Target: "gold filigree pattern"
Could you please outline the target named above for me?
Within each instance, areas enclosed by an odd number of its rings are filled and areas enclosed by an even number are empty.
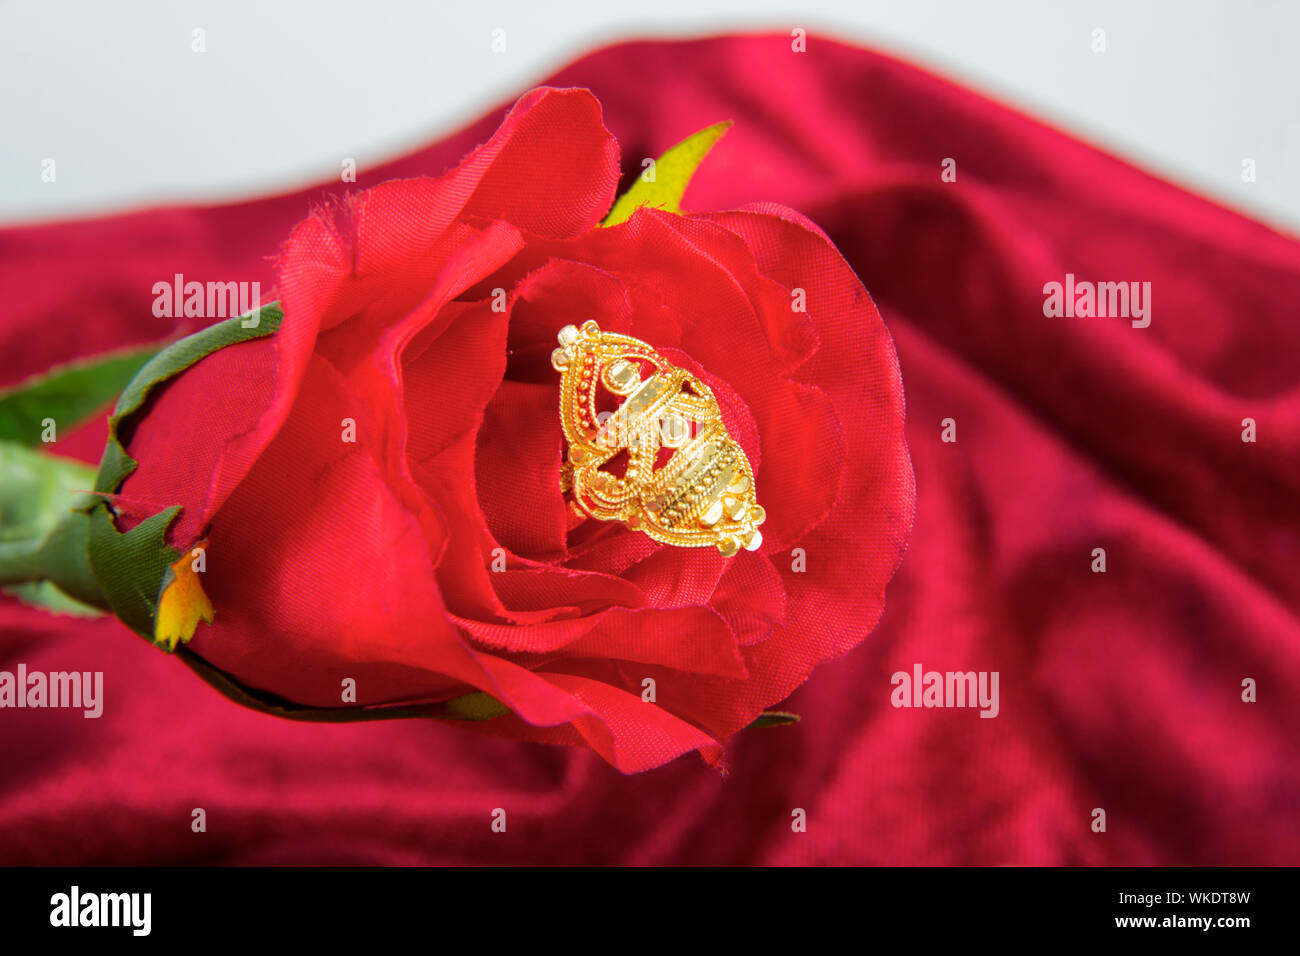
[[[696,377],[668,362],[646,343],[629,336],[602,331],[595,321],[586,321],[581,328],[566,325],[558,334],[559,347],[552,353],[552,366],[562,374],[559,405],[562,428],[570,447],[561,474],[561,492],[571,495],[572,506],[581,514],[604,521],[618,521],[662,543],[683,547],[716,546],[725,557],[761,546],[764,508],[757,504],[752,469],[743,449],[727,433],[714,393]],[[614,409],[600,409],[605,397],[622,400]]]

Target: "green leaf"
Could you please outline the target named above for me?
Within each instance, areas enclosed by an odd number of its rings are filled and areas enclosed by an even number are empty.
[[[50,612],[78,617],[101,617],[104,611],[70,597],[51,581],[41,581],[11,586],[4,589],[25,604],[44,608]]]
[[[0,441],[0,541],[43,539],[79,501],[78,493],[84,494],[92,489],[95,479],[95,470],[82,462],[37,451],[11,441]]]
[[[795,723],[801,719],[800,715],[788,712],[776,711],[765,711],[749,724],[746,729],[787,725]]]
[[[85,615],[100,613],[89,604],[103,604],[85,558],[84,536],[77,554],[75,542],[69,552],[68,525],[83,517],[73,512],[88,501],[84,493],[93,485],[95,471],[81,462],[51,455],[10,442],[0,442],[0,582],[11,585],[7,590],[25,602],[61,612]]]
[[[646,172],[641,173],[628,191],[618,198],[602,225],[607,227],[626,222],[639,207],[646,206],[680,214],[680,202],[696,170],[713,146],[732,125],[731,121],[725,121],[701,130],[669,149],[655,161],[653,168],[654,181],[645,181]]]
[[[115,352],[57,367],[49,372],[26,380],[0,392],[0,440],[33,446],[41,444],[44,420],[52,419],[60,429],[69,430],[107,406],[121,391],[136,373],[162,346],[154,345]]]

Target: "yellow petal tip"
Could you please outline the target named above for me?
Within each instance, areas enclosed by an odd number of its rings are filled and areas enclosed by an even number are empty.
[[[205,552],[207,541],[202,540],[169,567],[158,602],[155,618],[154,643],[170,652],[175,650],[178,643],[187,643],[193,636],[200,620],[212,624],[214,617],[214,609],[201,584],[200,575],[205,566]]]

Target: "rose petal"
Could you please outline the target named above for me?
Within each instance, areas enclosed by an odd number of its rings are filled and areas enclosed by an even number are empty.
[[[631,774],[654,768],[693,750],[699,751],[706,764],[715,765],[722,759],[722,749],[717,740],[657,705],[643,701],[640,696],[603,682],[565,673],[547,673],[540,676],[581,704],[587,712],[561,727],[530,726],[517,718],[503,717],[468,725],[471,729],[496,736],[560,744],[588,746],[621,772]]]
[[[488,405],[477,438],[475,461],[478,496],[490,532],[509,551],[535,561],[552,560],[562,557],[566,547],[568,509],[560,490],[560,471],[564,442],[557,409],[556,385],[504,381]]]

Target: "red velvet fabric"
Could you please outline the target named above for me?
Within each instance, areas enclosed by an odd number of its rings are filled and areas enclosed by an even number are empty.
[[[764,199],[800,209],[829,233],[871,291],[899,347],[918,488],[916,530],[879,626],[861,648],[819,668],[789,702],[800,725],[741,733],[729,746],[727,777],[690,758],[626,778],[589,751],[501,741],[414,721],[335,726],[286,723],[237,708],[115,622],[59,619],[6,600],[0,604],[0,669],[105,671],[104,717],[86,721],[78,711],[0,711],[0,862],[1059,863],[1295,863],[1300,842],[1300,575],[1300,337],[1289,324],[1300,301],[1300,245],[946,82],[884,57],[813,38],[802,55],[782,36],[623,45],[582,59],[546,82],[594,91],[629,171],[692,131],[727,117],[737,122],[687,192],[686,209],[727,209]],[[0,375],[8,383],[64,359],[189,330],[151,315],[152,283],[177,271],[193,279],[273,278],[265,260],[323,190],[229,207],[169,210],[0,233]],[[891,707],[891,674],[913,668],[1000,672],[1000,713]],[[1043,315],[1043,285],[1069,273],[1090,281],[1151,281],[1152,324]],[[360,177],[359,185],[448,169],[494,131],[497,112],[420,153]],[[104,429],[97,425],[65,440],[63,450],[96,458]],[[303,379],[327,403],[331,385],[308,368]],[[190,831],[192,808],[207,810],[207,833]],[[1243,679],[1258,682],[1259,702],[1241,701]],[[939,179],[944,158],[957,159],[957,182]],[[940,441],[942,419],[955,419],[957,442]],[[1107,832],[1092,832],[1093,808],[1107,810]],[[507,832],[491,831],[493,809],[507,810]],[[1096,547],[1107,550],[1106,573],[1090,570]],[[1258,442],[1240,441],[1246,417],[1256,421]],[[807,811],[807,832],[791,831],[793,810]]]

